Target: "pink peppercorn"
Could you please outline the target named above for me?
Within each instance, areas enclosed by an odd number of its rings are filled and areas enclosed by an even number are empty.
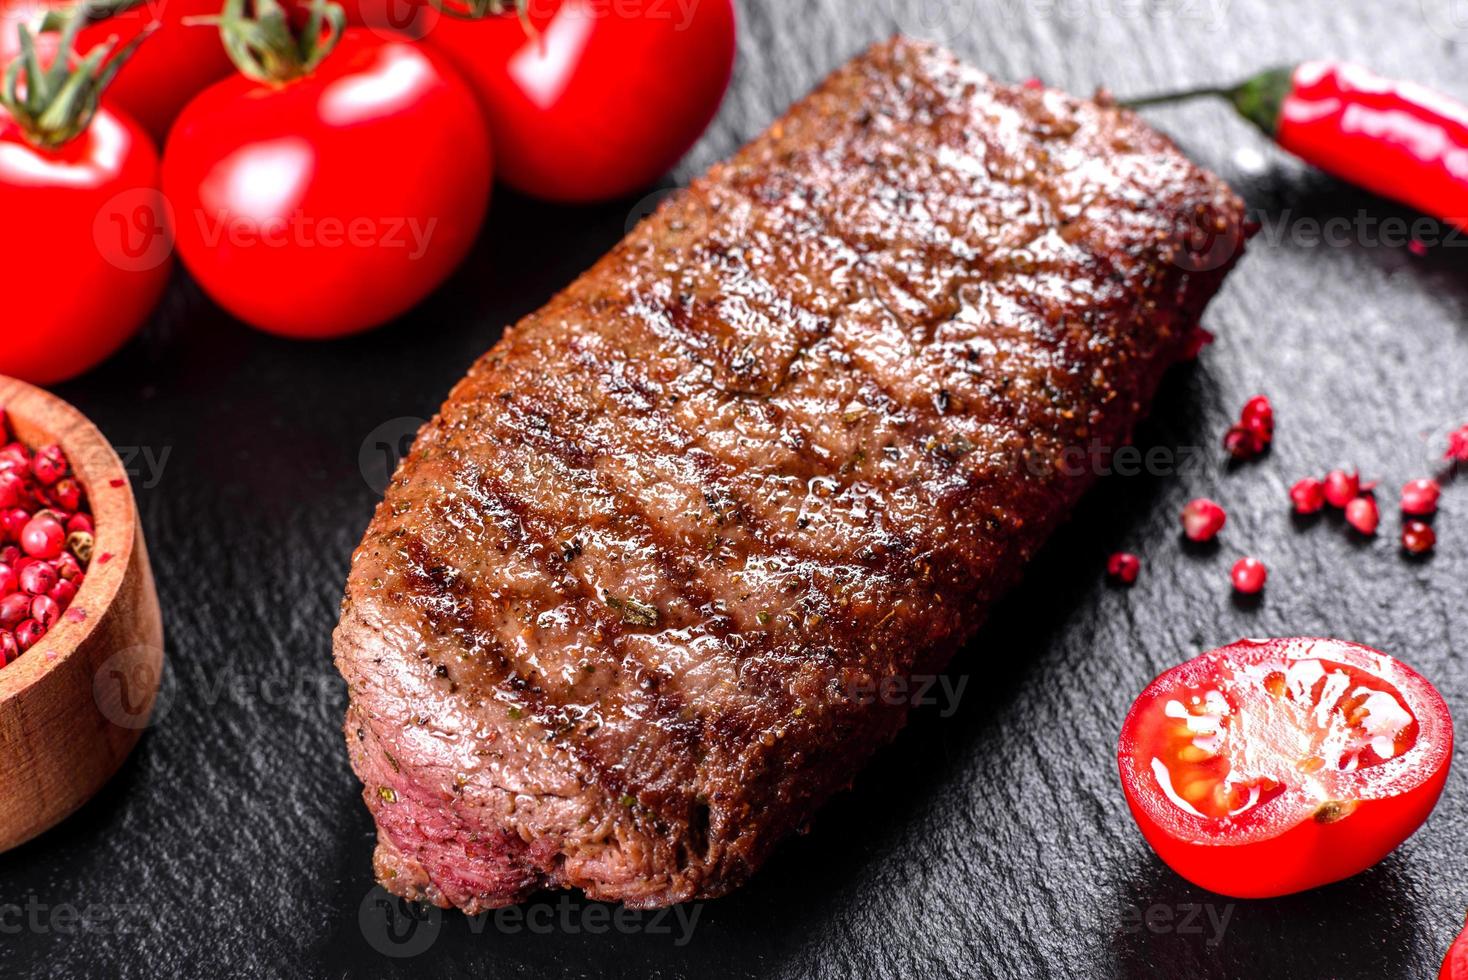
[[[55,559],[62,553],[66,540],[66,533],[64,527],[53,517],[39,515],[30,519],[23,529],[20,536],[20,546],[30,556],[46,560]]]
[[[64,478],[57,482],[51,490],[51,497],[56,505],[68,513],[75,513],[81,505],[82,495],[81,487],[74,479]]]
[[[1137,581],[1141,568],[1140,559],[1134,554],[1123,552],[1119,552],[1110,556],[1107,565],[1108,576],[1115,581],[1125,585],[1132,585]]]
[[[18,541],[21,533],[31,517],[30,513],[26,510],[21,508],[16,508],[0,512],[0,538],[9,541]]]
[[[59,576],[56,569],[51,565],[45,562],[33,562],[25,567],[18,575],[20,587],[23,591],[33,596],[44,595],[53,589],[59,580]]]
[[[1355,472],[1347,473],[1342,470],[1333,470],[1326,477],[1324,483],[1325,500],[1333,507],[1344,508],[1360,495],[1361,489],[1359,474]]]
[[[1252,459],[1262,454],[1272,444],[1275,423],[1272,405],[1266,396],[1259,395],[1250,399],[1241,410],[1239,422],[1230,427],[1224,438],[1224,446],[1234,458],[1242,460]]]
[[[1263,562],[1251,557],[1241,558],[1232,568],[1231,578],[1234,589],[1242,594],[1251,595],[1259,593],[1264,587],[1268,574],[1267,568]]]
[[[1444,458],[1450,462],[1463,463],[1468,463],[1468,424],[1464,426],[1449,435],[1449,445]]]
[[[22,593],[13,593],[0,599],[0,628],[13,629],[28,617],[29,613],[31,597]]]
[[[1241,460],[1250,460],[1262,454],[1268,443],[1255,432],[1241,424],[1235,424],[1229,428],[1225,434],[1223,445],[1226,450],[1233,458]]]
[[[1401,539],[1402,548],[1408,553],[1414,555],[1422,555],[1434,549],[1436,544],[1436,534],[1431,526],[1423,522],[1414,520],[1406,523],[1403,528]]]
[[[69,581],[75,579],[81,575],[81,568],[75,556],[68,552],[61,555],[54,563],[55,567],[60,578]]]
[[[1403,513],[1412,516],[1429,516],[1437,511],[1442,488],[1437,481],[1429,478],[1422,478],[1411,481],[1404,486],[1401,499],[1401,509]]]
[[[45,635],[45,628],[34,619],[26,619],[15,628],[15,639],[21,652],[25,652],[35,645]]]
[[[1215,502],[1206,498],[1197,498],[1190,502],[1184,509],[1181,516],[1185,535],[1194,542],[1205,542],[1214,538],[1226,523],[1226,511]]]
[[[1376,534],[1380,522],[1379,509],[1374,498],[1368,495],[1358,497],[1348,503],[1345,509],[1345,519],[1355,530],[1364,535],[1369,536]]]
[[[61,611],[59,604],[53,599],[46,595],[40,595],[33,598],[30,609],[32,618],[41,624],[43,628],[50,629],[60,617]]]
[[[0,473],[0,508],[7,509],[17,508],[24,502],[26,497],[25,484],[22,478],[14,473],[6,471]]]
[[[1326,505],[1325,490],[1325,485],[1321,480],[1314,478],[1304,478],[1293,485],[1290,491],[1290,495],[1295,511],[1300,514],[1307,515],[1319,513]]]
[[[61,448],[55,444],[39,449],[31,463],[32,473],[40,484],[48,487],[54,485],[66,474],[68,467],[65,455]]]
[[[64,451],[54,444],[33,452],[14,440],[4,411],[0,407],[0,668],[36,644],[72,605],[85,578],[82,570],[93,546],[94,522],[86,510],[85,492],[73,475]]]
[[[47,594],[58,606],[63,611],[69,607],[76,595],[79,587],[71,581],[61,579]]]
[[[1245,405],[1241,413],[1241,423],[1266,441],[1271,440],[1274,434],[1275,418],[1271,402],[1266,396],[1261,395],[1251,398]]]

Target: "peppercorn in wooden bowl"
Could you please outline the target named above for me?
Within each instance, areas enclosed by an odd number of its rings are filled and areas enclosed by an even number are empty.
[[[89,504],[93,526],[90,556],[84,538],[68,541],[67,548],[87,559],[81,586],[39,640],[0,670],[0,851],[8,850],[38,835],[78,809],[106,783],[125,761],[152,716],[163,665],[163,632],[156,589],[131,488],[121,461],[98,429],[72,406],[37,388],[0,375],[0,402],[14,437],[31,449],[60,445]],[[16,544],[7,529],[0,544]]]

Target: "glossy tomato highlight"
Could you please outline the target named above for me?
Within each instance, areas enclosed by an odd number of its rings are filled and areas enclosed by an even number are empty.
[[[731,0],[698,0],[690,4],[644,0],[610,3],[605,0],[530,0],[523,20],[511,12],[472,20],[443,16],[426,23],[424,41],[448,56],[468,79],[482,103],[494,142],[501,177],[518,191],[561,202],[584,202],[617,198],[650,185],[672,167],[694,144],[713,119],[730,82],[735,53],[735,15]]]
[[[137,331],[159,301],[170,275],[172,254],[166,209],[159,187],[159,162],[151,141],[136,122],[103,107],[80,135],[56,149],[44,149],[29,142],[17,123],[0,108],[0,214],[5,215],[6,231],[0,238],[0,268],[9,287],[0,338],[0,373],[47,386],[79,375],[107,358]]]
[[[246,322],[277,335],[305,338],[334,338],[382,324],[414,307],[448,277],[472,247],[485,216],[492,176],[490,141],[470,89],[445,60],[419,43],[349,27],[322,62],[303,76],[273,84],[236,75],[205,90],[179,117],[164,153],[163,186],[176,215],[178,249],[187,268],[216,303]]]
[[[1411,835],[1430,814],[1444,787],[1452,756],[1453,734],[1448,707],[1433,686],[1413,670],[1382,653],[1357,644],[1331,639],[1298,638],[1243,641],[1206,653],[1161,675],[1138,698],[1125,721],[1119,747],[1120,776],[1128,802],[1143,834],[1162,860],[1188,881],[1215,892],[1238,898],[1270,897],[1297,892],[1340,880],[1373,866]]]

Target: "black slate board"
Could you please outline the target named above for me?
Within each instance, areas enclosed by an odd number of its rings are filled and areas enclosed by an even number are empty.
[[[407,320],[371,335],[331,345],[296,345],[251,332],[218,313],[182,275],[146,334],[105,368],[62,388],[120,447],[134,447],[137,487],[164,602],[172,670],[168,708],[114,784],[64,826],[0,860],[0,975],[65,978],[182,976],[1081,977],[1431,977],[1468,904],[1468,793],[1461,759],[1439,810],[1421,833],[1376,869],[1346,883],[1286,900],[1234,904],[1194,889],[1158,863],[1133,828],[1114,776],[1114,740],[1129,700],[1161,668],[1240,635],[1333,634],[1379,646],[1422,668],[1468,719],[1468,479],[1448,491],[1437,557],[1414,565],[1398,556],[1391,507],[1380,541],[1354,542],[1331,517],[1299,529],[1288,515],[1284,491],[1295,477],[1347,461],[1394,486],[1433,469],[1447,429],[1468,420],[1468,251],[1442,245],[1420,258],[1380,238],[1412,213],[1344,187],[1278,153],[1221,106],[1202,105],[1153,115],[1194,158],[1232,180],[1267,226],[1205,319],[1220,341],[1169,381],[1139,445],[1204,451],[1184,472],[1105,480],[952,672],[968,684],[951,715],[932,707],[743,892],[676,917],[615,919],[611,907],[550,896],[517,921],[442,915],[391,933],[370,880],[371,827],[339,740],[342,689],[331,667],[329,640],[349,556],[379,495],[386,451],[432,412],[473,358],[615,242],[646,208],[633,200],[591,209],[559,209],[501,194],[481,245],[455,281]],[[1103,83],[1122,94],[1225,80],[1310,56],[1346,56],[1468,97],[1468,30],[1448,1],[1282,4],[1266,0],[810,0],[745,0],[737,79],[719,121],[673,178],[693,175],[758,131],[846,56],[897,30],[945,41],[1001,79],[1037,76],[1080,93]],[[1247,396],[1263,390],[1276,400],[1281,434],[1269,459],[1231,472],[1218,457],[1217,437]],[[1225,501],[1233,517],[1217,551],[1189,552],[1178,543],[1176,512],[1197,493]],[[1253,607],[1230,600],[1226,570],[1245,551],[1266,558],[1273,572],[1266,598]],[[1100,572],[1108,551],[1134,548],[1147,564],[1135,590],[1108,589]],[[1336,218],[1345,232],[1334,245],[1312,242],[1312,224]]]

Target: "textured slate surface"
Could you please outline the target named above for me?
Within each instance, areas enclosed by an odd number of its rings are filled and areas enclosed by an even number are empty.
[[[1194,652],[1244,635],[1327,633],[1375,644],[1419,666],[1468,719],[1468,478],[1448,490],[1437,557],[1414,565],[1397,555],[1393,513],[1376,543],[1353,542],[1332,518],[1296,527],[1282,502],[1292,479],[1346,461],[1394,486],[1432,469],[1447,429],[1468,420],[1468,251],[1445,245],[1418,259],[1401,246],[1410,213],[1343,187],[1277,153],[1219,105],[1155,112],[1154,120],[1243,191],[1266,227],[1205,320],[1220,341],[1168,384],[1139,444],[1169,449],[1177,471],[1105,480],[952,672],[968,682],[958,703],[923,709],[902,738],[741,894],[658,920],[554,896],[510,919],[439,917],[390,933],[368,873],[372,831],[338,738],[342,692],[331,668],[329,638],[347,562],[381,488],[384,448],[407,436],[507,322],[536,307],[621,236],[638,203],[560,210],[501,195],[481,247],[449,288],[406,321],[369,336],[327,346],[294,345],[251,332],[221,316],[182,277],[145,336],[104,369],[62,389],[122,447],[136,447],[136,482],[165,605],[172,672],[170,705],[119,778],[83,812],[41,840],[0,858],[0,908],[0,974],[7,976],[555,976],[1371,978],[1432,976],[1468,904],[1468,772],[1461,765],[1428,827],[1374,871],[1309,896],[1234,904],[1191,888],[1153,859],[1128,818],[1112,767],[1114,739],[1129,700],[1155,673]],[[1231,79],[1265,65],[1330,54],[1351,57],[1468,96],[1468,26],[1447,2],[1278,4],[1264,0],[825,0],[793,4],[746,0],[737,82],[718,123],[678,173],[691,176],[756,132],[846,55],[898,29],[946,41],[1000,78],[1038,76],[1083,93],[1104,82],[1120,93]],[[1230,415],[1259,390],[1275,398],[1281,437],[1267,461],[1230,471],[1215,448]],[[1216,496],[1233,514],[1219,549],[1189,552],[1177,541],[1175,512],[1194,494]],[[1273,574],[1266,598],[1254,606],[1230,600],[1226,570],[1245,551],[1267,559]],[[1116,546],[1141,552],[1147,571],[1129,593],[1106,587],[1100,566]],[[1333,218],[1340,233],[1326,244],[1311,232]]]

